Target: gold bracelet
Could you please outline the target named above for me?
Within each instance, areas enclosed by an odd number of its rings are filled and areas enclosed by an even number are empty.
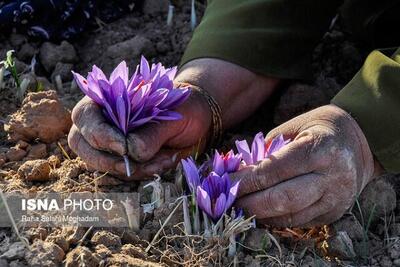
[[[210,95],[209,92],[198,86],[187,83],[179,83],[177,87],[188,87],[195,91],[200,93],[204,98],[207,102],[207,103],[210,108],[212,115],[212,123],[211,128],[210,137],[207,143],[207,147],[210,149],[214,149],[221,143],[223,134],[222,117],[222,112],[221,108],[213,96]]]

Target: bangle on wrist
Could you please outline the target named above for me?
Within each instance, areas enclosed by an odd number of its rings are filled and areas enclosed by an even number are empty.
[[[188,87],[197,92],[205,99],[209,107],[212,114],[211,126],[211,130],[207,142],[207,148],[210,149],[216,148],[220,144],[222,140],[223,131],[222,120],[222,111],[220,106],[217,102],[214,97],[209,94],[209,92],[198,86],[187,83],[179,83],[177,87]]]

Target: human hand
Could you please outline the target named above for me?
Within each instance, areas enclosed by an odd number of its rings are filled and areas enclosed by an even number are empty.
[[[284,135],[285,139],[291,139],[291,142],[268,158],[261,161],[255,165],[246,167],[233,175],[235,179],[241,179],[237,206],[241,207],[250,215],[255,215],[260,223],[283,227],[320,225],[330,223],[340,218],[353,204],[357,196],[374,175],[374,160],[366,139],[355,120],[342,109],[334,105],[326,105],[299,116],[274,129],[267,136],[265,140],[269,140],[280,134]]]
[[[205,99],[196,92],[192,92],[188,100],[176,110],[184,117],[179,121],[162,121],[158,123],[150,123],[128,134],[127,138],[115,127],[110,124],[103,115],[101,108],[88,97],[84,97],[74,108],[72,112],[73,125],[68,136],[69,145],[74,152],[85,161],[89,168],[111,173],[127,180],[141,179],[161,172],[174,166],[178,162],[180,156],[184,157],[185,153],[189,153],[201,140],[205,141],[206,136],[211,124],[211,112]],[[127,154],[136,162],[131,162],[132,175],[128,178],[125,173],[125,164],[121,156]]]

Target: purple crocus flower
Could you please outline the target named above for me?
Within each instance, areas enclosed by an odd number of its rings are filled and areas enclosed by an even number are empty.
[[[129,80],[128,68],[125,61],[121,62],[111,74],[109,80],[105,75],[97,66],[93,66],[92,72],[88,72],[87,80],[78,73],[73,72],[74,77],[81,90],[95,102],[102,107],[106,117],[126,135],[130,131],[149,122],[165,120],[176,120],[181,119],[181,114],[171,111],[185,101],[188,97],[190,92],[188,88],[176,89],[173,86],[173,79],[176,73],[176,67],[166,69],[160,63],[154,64],[150,67],[146,59],[142,56],[140,65]]]
[[[202,210],[215,222],[219,220],[224,213],[231,207],[236,198],[238,191],[239,185],[239,181],[232,184],[229,174],[225,173],[221,176],[215,172],[211,172],[203,181],[201,185],[197,186],[197,190],[196,197],[197,203]]]
[[[198,168],[192,158],[189,158],[185,160],[181,160],[187,183],[192,194],[194,194],[196,201],[200,208],[202,210],[215,222],[231,207],[237,196],[239,186],[239,182],[232,183],[228,173],[226,172],[220,174],[213,170],[204,178],[201,174],[201,168]],[[232,155],[235,162],[232,166],[239,167],[240,161],[240,156],[234,155],[233,151],[228,155]],[[221,158],[221,156],[217,151],[215,155]],[[236,163],[237,160],[239,163]]]
[[[235,143],[238,150],[242,155],[243,161],[248,165],[256,164],[259,161],[270,156],[272,154],[277,151],[290,142],[290,140],[284,140],[283,135],[279,135],[273,139],[266,143],[263,133],[259,132],[254,138],[251,148],[251,151],[246,140],[236,141]]]
[[[232,149],[224,155],[222,152],[221,155],[216,149],[214,156],[212,168],[214,172],[215,172],[219,175],[223,175],[225,173],[230,173],[234,172],[238,170],[242,159],[242,155],[240,154],[235,154]]]
[[[182,165],[185,175],[187,183],[191,192],[191,193],[195,193],[197,188],[200,184],[201,183],[200,172],[195,163],[193,159],[191,157],[184,160],[183,158],[181,161]]]
[[[89,97],[101,107],[106,118],[117,127],[119,128],[124,135],[136,128],[150,122],[155,122],[165,120],[179,120],[182,116],[173,110],[187,99],[190,93],[188,88],[175,89],[173,85],[173,79],[176,73],[176,67],[172,68],[164,68],[160,63],[154,64],[150,67],[148,61],[142,56],[140,64],[131,78],[129,80],[129,72],[125,61],[121,62],[115,69],[108,79],[105,75],[97,66],[93,66],[92,71],[88,73],[87,80],[78,73],[72,72],[77,83],[85,95]],[[127,156],[125,160],[127,163]]]

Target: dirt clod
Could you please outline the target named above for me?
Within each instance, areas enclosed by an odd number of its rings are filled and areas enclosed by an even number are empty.
[[[76,245],[82,239],[86,232],[86,231],[84,228],[80,227],[63,227],[62,230],[62,234],[71,245]]]
[[[46,157],[47,155],[47,148],[46,144],[38,144],[31,146],[29,150],[28,151],[27,159],[41,159]]]
[[[39,57],[41,62],[46,70],[50,73],[55,67],[58,62],[69,63],[73,63],[77,61],[77,54],[73,45],[72,45],[66,41],[62,41],[60,45],[55,44],[47,42],[43,43],[40,49]]]
[[[65,237],[64,237],[60,235],[49,235],[46,239],[47,242],[55,243],[56,244],[65,252],[67,252],[69,249],[69,244]]]
[[[99,231],[95,233],[91,239],[91,243],[95,245],[99,245],[101,244],[106,246],[107,247],[120,247],[121,245],[121,238],[118,236],[108,231]]]
[[[389,214],[396,208],[396,193],[391,184],[387,181],[386,176],[383,176],[374,180],[367,185],[361,194],[359,200],[362,212],[365,218],[371,219],[372,222],[377,221],[379,218]]]
[[[18,170],[18,173],[21,178],[26,180],[29,181],[47,181],[51,178],[50,177],[49,175],[51,170],[50,165],[47,160],[30,160],[22,164]]]
[[[44,92],[29,93],[22,103],[22,107],[15,113],[11,115],[4,127],[5,131],[9,133],[9,139],[12,141],[18,141],[21,139],[25,141],[30,141],[37,138],[46,143],[50,143],[55,141],[60,138],[69,131],[72,123],[71,121],[70,112],[65,109],[59,100],[55,91],[42,91]]]
[[[48,231],[46,230],[47,229],[42,227],[39,227],[35,228],[29,228],[26,233],[27,236],[30,241],[35,241],[33,240],[38,239],[45,240],[48,234]]]
[[[364,235],[364,230],[362,226],[355,216],[353,215],[345,215],[339,220],[335,222],[332,226],[332,227],[336,232],[340,232],[342,231],[346,232],[353,241],[359,241],[363,239]]]
[[[85,266],[88,267],[95,267],[99,266],[100,262],[100,258],[90,251],[87,247],[81,246],[79,246],[68,253],[66,257],[65,263],[65,267]]]
[[[24,244],[21,242],[16,242],[12,244],[11,245],[8,250],[1,255],[0,256],[1,259],[13,260],[17,259],[21,259],[24,257],[26,248]]]
[[[20,148],[16,147],[11,147],[6,153],[5,155],[8,161],[19,161],[23,159],[27,153],[26,151]]]
[[[56,76],[58,76],[59,75],[62,81],[66,82],[67,81],[71,81],[72,79],[72,75],[71,71],[73,70],[73,64],[69,63],[66,63],[58,62],[56,65],[54,70],[51,75],[51,80],[54,81],[55,81]]]
[[[338,257],[341,259],[353,259],[356,257],[356,253],[355,253],[352,241],[349,236],[346,232],[340,231],[342,232],[339,232],[335,235],[329,238],[327,242],[328,242],[329,246],[328,247],[328,251],[329,255]]]
[[[63,260],[65,256],[64,251],[57,245],[53,243],[40,240],[36,240],[31,246],[29,252],[28,250],[25,257],[30,267],[40,267],[44,266],[49,267],[53,267],[59,266]]]

